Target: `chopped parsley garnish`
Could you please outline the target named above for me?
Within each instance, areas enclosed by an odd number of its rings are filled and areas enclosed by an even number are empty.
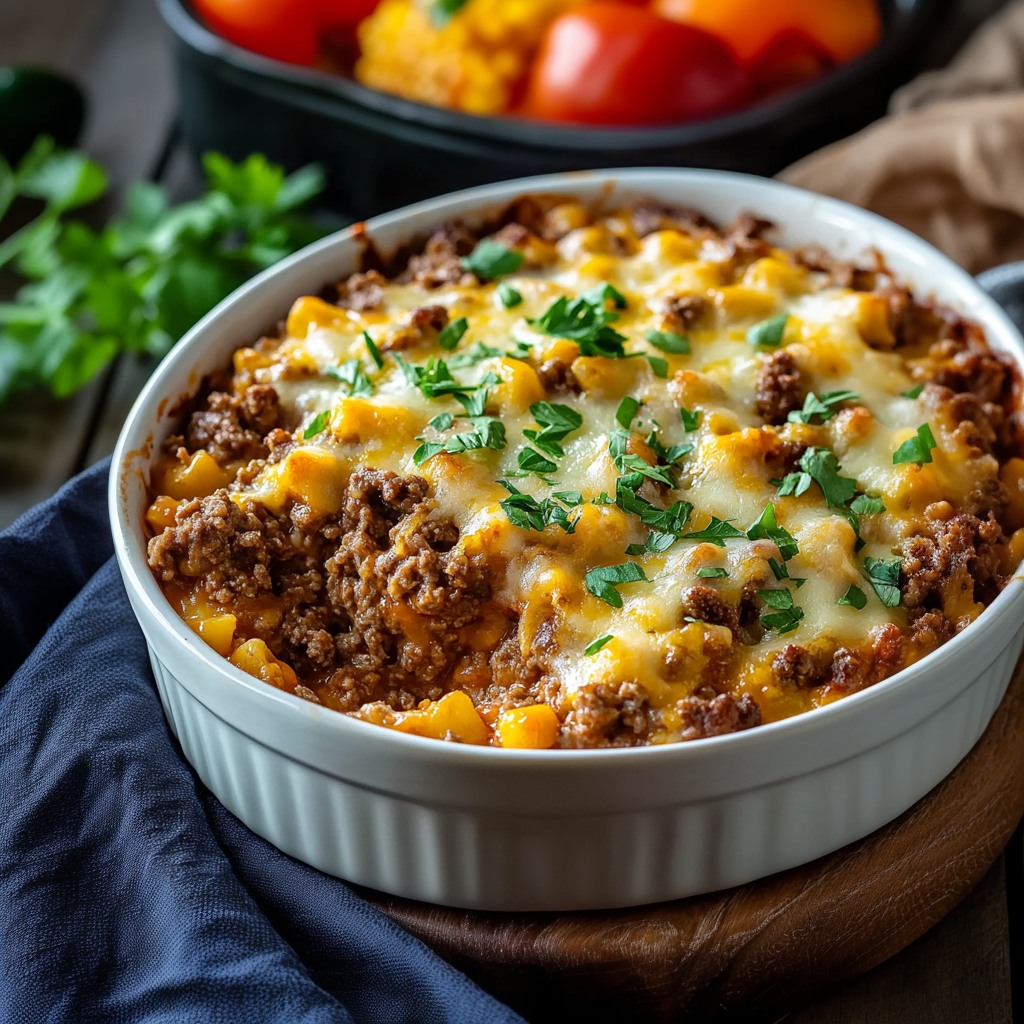
[[[855,585],[851,585],[841,598],[836,602],[841,606],[849,606],[859,610],[863,609],[867,603],[867,598],[864,592],[860,588]]]
[[[896,465],[908,463],[924,464],[933,462],[931,452],[937,445],[933,434],[928,424],[925,423],[918,427],[916,436],[908,439],[901,444],[892,457],[892,463]]]
[[[828,449],[816,447],[806,450],[798,463],[802,472],[787,474],[780,483],[778,492],[780,496],[800,496],[808,490],[812,481],[816,482],[821,489],[829,508],[845,510],[846,505],[853,499],[857,488],[856,480],[839,474],[840,466],[837,456]]]
[[[729,573],[725,568],[719,567],[703,567],[698,569],[696,574],[698,578],[723,578],[728,577]]]
[[[864,560],[865,575],[885,607],[895,607],[899,605],[901,597],[899,585],[899,577],[902,564],[902,560],[898,557],[888,558],[874,558],[867,556]]]
[[[666,466],[652,466],[640,456],[627,451],[630,438],[629,432],[625,430],[613,430],[609,435],[609,447],[615,467],[620,474],[638,473],[665,484],[670,487],[674,487],[675,483],[670,468]]]
[[[806,583],[806,578],[796,577],[791,577],[785,562],[781,563],[771,556],[768,560],[768,564],[776,580],[790,580],[798,589]]]
[[[598,652],[608,643],[614,638],[612,634],[605,634],[592,641],[583,651],[584,656],[592,656]]]
[[[865,515],[878,514],[886,511],[885,506],[881,499],[872,497],[865,494],[861,494],[856,497],[850,505],[850,510],[857,515]]]
[[[900,396],[910,399],[917,399],[921,394],[925,386],[925,383],[921,383],[905,391],[900,393]]]
[[[623,599],[616,588],[621,585],[634,582],[649,582],[642,567],[637,562],[627,562],[618,565],[596,568],[589,571],[584,578],[587,591],[613,607],[622,608]]]
[[[442,412],[437,415],[428,421],[428,425],[439,431],[443,431],[448,429],[452,426],[453,420],[452,414],[448,412]]]
[[[746,535],[750,540],[767,539],[773,541],[778,547],[783,560],[788,560],[798,553],[798,545],[794,537],[784,528],[778,525],[773,505],[769,502],[764,509],[760,517],[749,528]]]
[[[499,503],[509,521],[521,529],[541,532],[549,525],[556,524],[567,534],[574,533],[579,514],[572,518],[566,508],[552,497],[547,498],[539,502],[531,496],[522,493],[510,483],[504,480],[497,481],[510,492],[510,496]]]
[[[524,473],[548,474],[557,471],[558,467],[556,463],[548,459],[532,448],[528,446],[518,452],[517,459],[519,470]]]
[[[516,307],[522,303],[522,296],[520,292],[507,282],[500,282],[497,287],[497,294],[500,302],[504,309],[509,309]]]
[[[688,354],[691,350],[689,339],[673,332],[666,332],[649,329],[645,334],[646,341],[657,349],[670,354]]]
[[[331,367],[326,370],[327,375],[346,385],[350,396],[366,397],[372,394],[373,388],[371,383],[360,362],[355,359],[350,359],[339,367]]]
[[[836,414],[836,406],[845,401],[857,400],[860,396],[849,389],[825,393],[820,398],[813,392],[809,392],[805,399],[802,409],[790,411],[788,415],[788,422],[810,424],[816,416],[822,423]]]
[[[685,432],[691,432],[697,429],[700,417],[700,411],[690,411],[684,407],[680,409],[680,416]]]
[[[764,348],[777,348],[781,344],[786,324],[789,318],[788,314],[782,314],[754,325],[747,331],[747,339],[750,344]]]
[[[570,300],[567,296],[561,296],[538,318],[526,320],[530,325],[543,333],[572,340],[578,344],[581,355],[614,358],[625,358],[623,344],[626,338],[608,325],[617,320],[618,314],[604,309],[604,301],[591,301],[585,296]]]
[[[582,293],[581,298],[591,305],[602,307],[610,300],[616,310],[626,309],[627,301],[624,295],[610,283],[605,282]]]
[[[760,589],[756,592],[767,607],[774,609],[774,612],[760,615],[760,621],[765,627],[779,634],[784,634],[796,629],[799,623],[804,617],[804,610],[794,604],[792,592],[788,589]]]
[[[370,356],[378,370],[384,367],[383,357],[374,341],[368,332],[364,330],[362,336]]]
[[[684,443],[666,448],[659,439],[656,430],[652,430],[646,438],[646,442],[658,456],[661,460],[670,465],[674,465],[683,457],[693,451],[694,447],[693,443]]]
[[[454,454],[480,449],[502,450],[506,445],[506,437],[504,425],[496,418],[484,416],[472,418],[474,430],[456,434],[442,442],[424,442],[413,452],[413,460],[417,467],[442,451]]]
[[[329,420],[330,411],[322,411],[313,418],[303,432],[303,439],[308,440],[323,432]]]
[[[683,534],[681,539],[696,541],[706,541],[721,547],[725,546],[725,540],[744,536],[743,532],[735,527],[728,521],[724,521],[712,516],[708,526],[699,531]]]
[[[646,358],[654,375],[659,378],[666,379],[668,375],[668,362],[664,359],[647,353]]]
[[[461,383],[453,377],[445,361],[431,356],[425,365],[411,364],[396,353],[395,357],[409,385],[418,389],[428,398],[436,398],[447,395],[467,394],[499,383],[501,379],[492,373],[487,374],[482,381],[474,385]]]
[[[517,271],[523,265],[524,257],[521,252],[507,247],[491,238],[485,238],[478,243],[470,255],[461,259],[460,264],[463,268],[473,273],[482,280],[491,280]]]
[[[479,341],[475,341],[467,351],[458,353],[450,359],[449,364],[452,369],[460,369],[475,365],[488,358],[508,356],[519,358],[513,353],[507,353],[495,347],[487,345]]]
[[[561,458],[565,454],[561,443],[568,435],[582,426],[583,418],[580,413],[568,406],[541,401],[530,405],[530,411],[542,430],[525,429],[523,434],[534,443],[537,448],[549,455]]]
[[[630,396],[626,396],[621,399],[615,415],[616,420],[625,430],[629,429],[640,408],[640,402],[636,399]]]
[[[468,320],[464,317],[460,317],[446,325],[441,331],[438,336],[438,343],[441,348],[448,351],[455,349],[458,343],[468,330]]]
[[[583,498],[581,492],[577,491],[572,491],[565,490],[552,492],[552,497],[566,505],[571,507],[580,506],[583,502]]]

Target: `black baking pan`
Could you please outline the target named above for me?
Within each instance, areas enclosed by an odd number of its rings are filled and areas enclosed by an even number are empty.
[[[598,128],[547,123],[507,117],[482,117],[416,103],[363,87],[349,77],[279,63],[244,50],[216,36],[198,21],[184,0],[157,0],[161,13],[174,33],[182,128],[192,151],[218,150],[236,160],[256,150],[291,169],[313,161],[323,164],[328,174],[327,202],[357,219],[464,187],[531,174],[614,166],[694,166],[771,174],[814,149],[852,133],[883,113],[891,90],[917,72],[921,41],[942,0],[883,0],[884,35],[873,49],[815,81],[733,114],[703,122],[640,128]]]

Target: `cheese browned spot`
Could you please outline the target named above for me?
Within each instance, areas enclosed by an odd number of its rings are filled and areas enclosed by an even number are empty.
[[[520,256],[488,263],[513,271],[482,282],[460,263],[483,234],[445,228],[403,266],[341,281],[337,304],[309,296],[296,299],[280,336],[235,351],[231,369],[207,386],[153,471],[150,564],[173,604],[200,635],[245,670],[330,708],[408,732],[468,742],[574,747],[661,743],[722,734],[799,713],[876,682],[928,653],[982,614],[1024,552],[1024,461],[1019,454],[1016,372],[972,322],[910,294],[880,265],[852,268],[774,247],[756,217],[721,231],[696,214],[643,203],[596,220],[580,205],[537,200],[517,206],[524,219],[485,231]]]

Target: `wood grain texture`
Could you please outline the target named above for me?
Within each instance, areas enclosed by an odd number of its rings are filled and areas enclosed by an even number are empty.
[[[587,1021],[637,1020],[670,1021],[717,1019],[737,1011],[764,1013],[866,972],[914,942],[960,903],[989,871],[1024,813],[1024,662],[987,732],[953,774],[899,819],[860,842],[803,867],[728,891],[645,908],[572,914],[518,915],[455,911],[367,893],[378,906],[478,982],[536,1022],[575,1019],[585,1012]],[[972,959],[977,971],[992,970],[982,985],[1002,984],[1003,997],[977,1008],[984,1016],[945,1014],[929,1020],[999,1021],[1000,1008],[1007,1005],[1005,974],[989,955]],[[918,982],[937,998],[963,990],[960,972],[970,959],[946,949],[947,976],[922,971]],[[872,1001],[864,996],[855,1016],[818,1011],[799,1022],[904,1020],[895,1016],[870,1016]],[[984,907],[977,930],[990,953],[1005,942],[1005,925]],[[956,941],[974,941],[977,954],[977,936],[960,935]]]

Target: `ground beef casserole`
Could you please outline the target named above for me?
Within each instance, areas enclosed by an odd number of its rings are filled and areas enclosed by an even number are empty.
[[[723,229],[694,212],[643,202],[600,216],[573,202],[530,196],[481,232],[446,225],[415,249],[296,301],[277,333],[235,351],[232,365],[205,382],[153,469],[148,562],[171,603],[209,645],[246,672],[305,699],[380,725],[447,740],[519,747],[605,747],[681,741],[729,733],[806,711],[871,685],[934,650],[980,615],[1024,555],[1024,497],[1018,374],[972,321],[910,294],[877,259],[842,264],[817,251],[789,251],[773,246],[771,225],[751,216]]]

